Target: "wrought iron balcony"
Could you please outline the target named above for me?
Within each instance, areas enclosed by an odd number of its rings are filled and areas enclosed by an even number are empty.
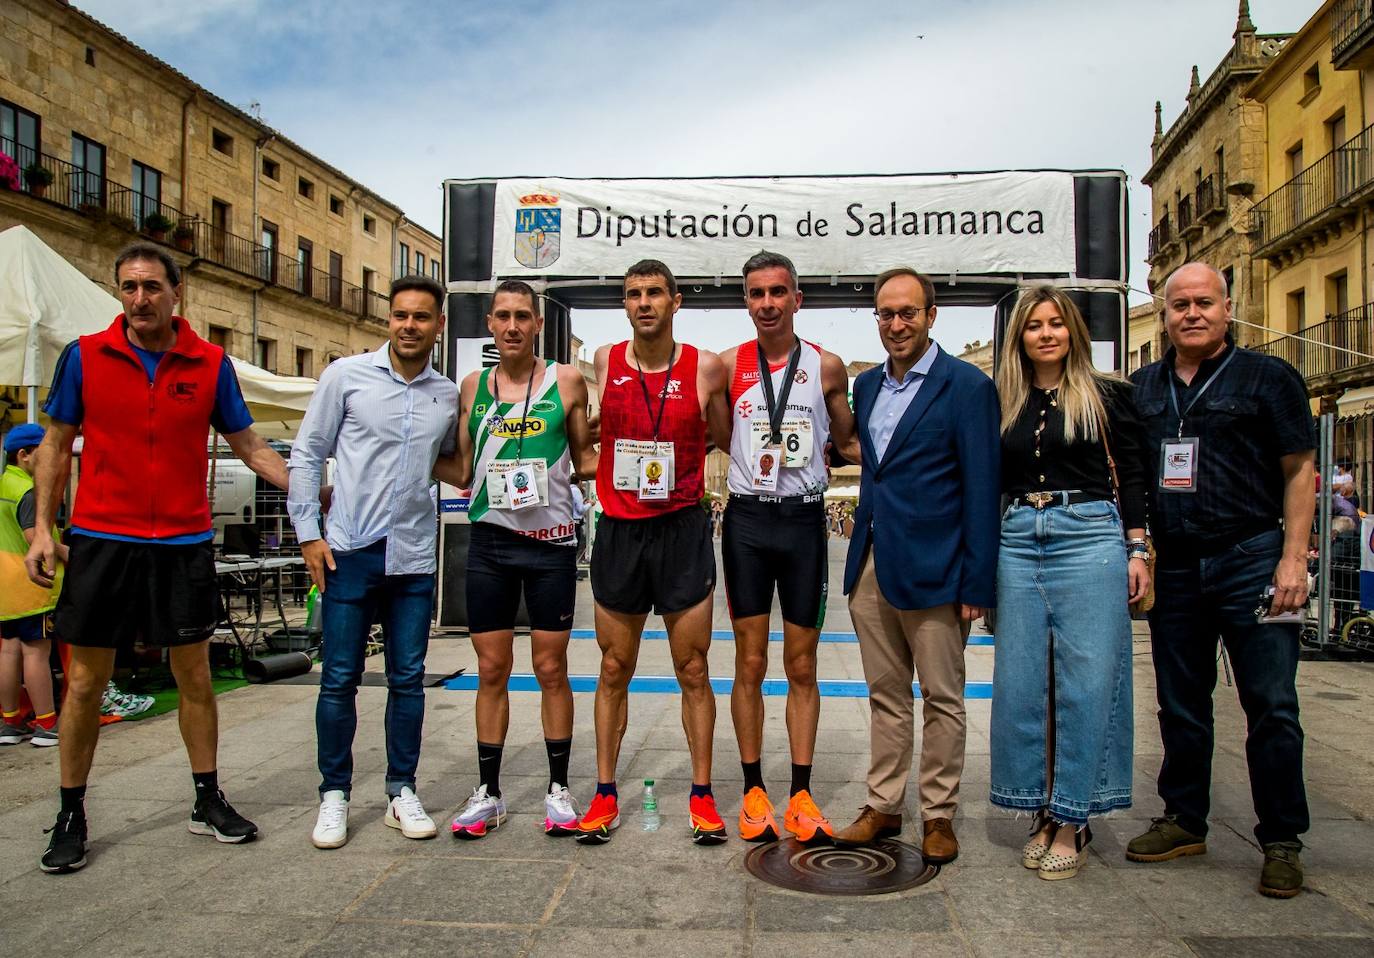
[[[1374,355],[1374,304],[1366,304],[1297,331],[1294,335],[1281,337],[1255,347],[1258,351],[1281,358],[1293,365],[1306,380],[1310,381],[1337,376],[1365,366],[1374,374],[1374,360],[1365,357]]]
[[[1218,172],[1207,176],[1197,185],[1194,195],[1194,210],[1197,218],[1203,221],[1209,221],[1223,215],[1226,211],[1225,195],[1221,185],[1221,176]]]
[[[1193,209],[1193,199],[1191,195],[1184,195],[1177,200],[1177,214],[1179,233],[1179,237],[1188,238],[1201,233],[1202,223],[1195,219]]]
[[[1347,142],[1328,153],[1257,203],[1253,210],[1257,236],[1256,255],[1275,256],[1351,212],[1367,197],[1374,182],[1374,165],[1371,161],[1371,147],[1374,143],[1374,126],[1366,128]]]
[[[1330,25],[1332,48],[1332,63],[1338,70],[1353,65],[1366,65],[1357,61],[1368,59],[1370,51],[1374,48],[1374,0],[1338,0],[1330,12]]]
[[[302,264],[292,258],[163,203],[156,198],[111,181],[55,157],[19,146],[9,139],[0,139],[0,150],[14,157],[20,166],[25,192],[131,232],[142,232],[157,241],[173,245],[192,256],[295,292],[365,320],[386,324],[390,306],[384,294],[348,283],[340,277]],[[24,176],[24,171],[36,164],[49,175]]]
[[[1165,251],[1173,242],[1170,217],[1166,212],[1150,232],[1148,240],[1147,259],[1152,262]]]

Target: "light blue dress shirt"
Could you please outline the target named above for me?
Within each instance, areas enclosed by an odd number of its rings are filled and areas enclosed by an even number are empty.
[[[932,340],[927,349],[899,383],[892,375],[890,358],[884,363],[882,381],[870,415],[868,425],[876,453],[881,463],[888,445],[900,421],[914,399],[930,370],[939,351],[938,345]]]
[[[452,453],[456,447],[458,386],[429,366],[409,383],[392,368],[389,342],[373,353],[341,358],[325,368],[297,435],[288,464],[290,473],[287,509],[300,543],[322,538],[318,494],[325,460],[334,457],[332,506],[324,522],[323,537],[333,552],[347,553],[387,539],[385,569],[387,575],[433,573],[436,569],[436,518],[430,478],[437,455]]]

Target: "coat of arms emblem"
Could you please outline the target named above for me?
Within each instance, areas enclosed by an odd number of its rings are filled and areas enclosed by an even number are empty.
[[[532,193],[519,198],[520,207],[516,210],[514,248],[515,259],[519,264],[532,269],[546,268],[556,262],[560,253],[561,210],[558,205],[559,196],[550,194]]]

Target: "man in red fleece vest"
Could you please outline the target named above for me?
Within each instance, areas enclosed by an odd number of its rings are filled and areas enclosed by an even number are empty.
[[[45,873],[69,873],[85,865],[87,829],[83,800],[98,736],[101,698],[119,649],[139,638],[147,645],[166,647],[179,691],[179,721],[197,793],[188,829],[229,844],[252,840],[258,828],[229,806],[217,784],[217,714],[207,647],[217,619],[211,520],[207,495],[207,437],[212,427],[224,435],[232,451],[256,473],[283,490],[288,481],[285,463],[255,432],[230,361],[221,348],[204,341],[174,309],[182,296],[178,266],[162,248],[147,243],[128,246],[115,261],[115,276],[124,311],[106,331],[81,337],[61,354],[45,411],[53,420],[36,455],[35,488],[38,520],[26,563],[29,576],[40,585],[51,582],[56,570],[56,547],[50,532],[70,468],[76,433],[84,433],[81,479],[73,513],[66,584],[54,614],[56,632],[73,648],[60,724],[61,810],[40,865]]]

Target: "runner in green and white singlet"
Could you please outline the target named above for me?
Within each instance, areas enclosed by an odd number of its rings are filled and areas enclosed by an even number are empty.
[[[465,576],[467,623],[478,662],[479,681],[475,712],[479,784],[450,825],[455,838],[480,839],[507,819],[498,773],[511,710],[507,688],[513,665],[515,619],[522,597],[528,614],[531,666],[541,688],[541,714],[550,771],[545,807],[545,831],[554,835],[567,834],[577,826],[578,814],[567,788],[574,704],[567,676],[567,652],[576,594],[576,537],[570,484],[576,476],[591,478],[596,470],[585,380],[575,367],[537,358],[534,351],[543,325],[536,295],[527,283],[511,280],[497,286],[486,319],[500,359],[496,367],[468,374],[460,384],[458,454],[436,465],[435,476],[469,492],[471,529]]]
[[[543,365],[543,380],[527,401],[522,389],[517,396],[493,394],[493,368],[481,371],[466,426],[474,449],[473,482],[468,513],[471,522],[487,522],[556,545],[576,547],[576,535],[572,514],[571,463],[565,420],[554,361]],[[529,468],[539,502],[523,508],[511,508],[510,486],[519,473],[519,463],[543,463]]]

